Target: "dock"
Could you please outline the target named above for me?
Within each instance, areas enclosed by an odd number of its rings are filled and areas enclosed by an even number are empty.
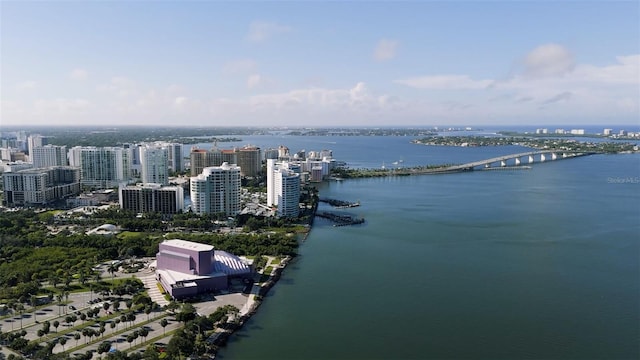
[[[316,216],[330,220],[334,222],[334,226],[339,227],[337,226],[342,226],[362,224],[365,222],[365,218],[358,218],[354,216],[343,214],[338,214],[330,212],[324,211],[322,212],[316,212]]]
[[[339,209],[342,208],[349,208],[361,206],[359,201],[355,202],[350,202],[341,200],[326,198],[320,198],[319,201],[322,202],[326,203],[334,207]]]

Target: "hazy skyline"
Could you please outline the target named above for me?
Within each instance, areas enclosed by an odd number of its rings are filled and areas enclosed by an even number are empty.
[[[640,124],[640,4],[636,1],[596,2],[539,2],[485,1],[463,2],[242,2],[1,2],[0,7],[0,52],[1,101],[0,125],[84,125],[309,126],[460,125],[543,124],[547,125]]]

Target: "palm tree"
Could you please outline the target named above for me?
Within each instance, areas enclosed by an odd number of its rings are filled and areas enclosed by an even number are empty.
[[[53,323],[54,328],[56,329],[56,334],[57,332],[57,328],[59,327],[60,323],[58,320],[55,320]]]
[[[160,324],[163,328],[163,336],[166,335],[166,327],[168,324],[169,323],[167,319],[165,318],[163,318],[160,323]]]
[[[16,311],[17,309],[20,315],[20,327],[22,330],[23,324],[23,314],[25,309],[23,304],[17,304],[17,306]]]
[[[109,265],[108,270],[108,271],[112,276],[112,278],[115,277],[115,271],[116,273],[118,269],[118,265],[117,267],[113,262]]]
[[[32,307],[33,308],[34,320],[35,321],[37,322],[37,312],[36,308],[38,301],[38,300],[37,296],[33,295],[30,298],[30,304]]]
[[[64,351],[64,347],[67,341],[67,338],[65,337],[61,337],[63,338],[60,338],[59,342],[60,344],[63,348],[63,353]]]
[[[61,315],[61,311],[63,296],[61,293],[57,293],[59,294],[56,294],[56,299],[58,303],[59,309],[59,315]]]

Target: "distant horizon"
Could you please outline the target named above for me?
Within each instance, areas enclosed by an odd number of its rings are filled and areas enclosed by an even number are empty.
[[[8,126],[0,125],[0,133],[4,131],[14,131],[38,129],[83,129],[87,130],[96,129],[106,130],[110,129],[114,130],[125,129],[248,129],[281,131],[286,130],[317,130],[340,129],[440,129],[460,129],[471,128],[471,130],[481,130],[485,128],[491,128],[491,129],[508,127],[515,128],[522,128],[541,129],[545,128],[549,130],[562,129],[568,130],[573,129],[592,129],[596,128],[609,129],[623,128],[630,129],[640,129],[640,123],[632,124],[538,124],[528,125],[510,124],[512,125],[500,124],[466,125],[455,124],[443,125],[377,125],[367,126],[363,125],[325,126],[229,126],[174,125],[176,126],[166,125],[161,126],[147,125],[51,125],[16,126],[12,125]]]

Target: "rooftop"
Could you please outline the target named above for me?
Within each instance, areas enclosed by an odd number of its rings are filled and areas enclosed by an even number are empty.
[[[210,245],[183,240],[177,239],[173,239],[169,240],[166,240],[162,243],[168,245],[179,248],[190,250],[199,251],[213,251],[214,247]]]

